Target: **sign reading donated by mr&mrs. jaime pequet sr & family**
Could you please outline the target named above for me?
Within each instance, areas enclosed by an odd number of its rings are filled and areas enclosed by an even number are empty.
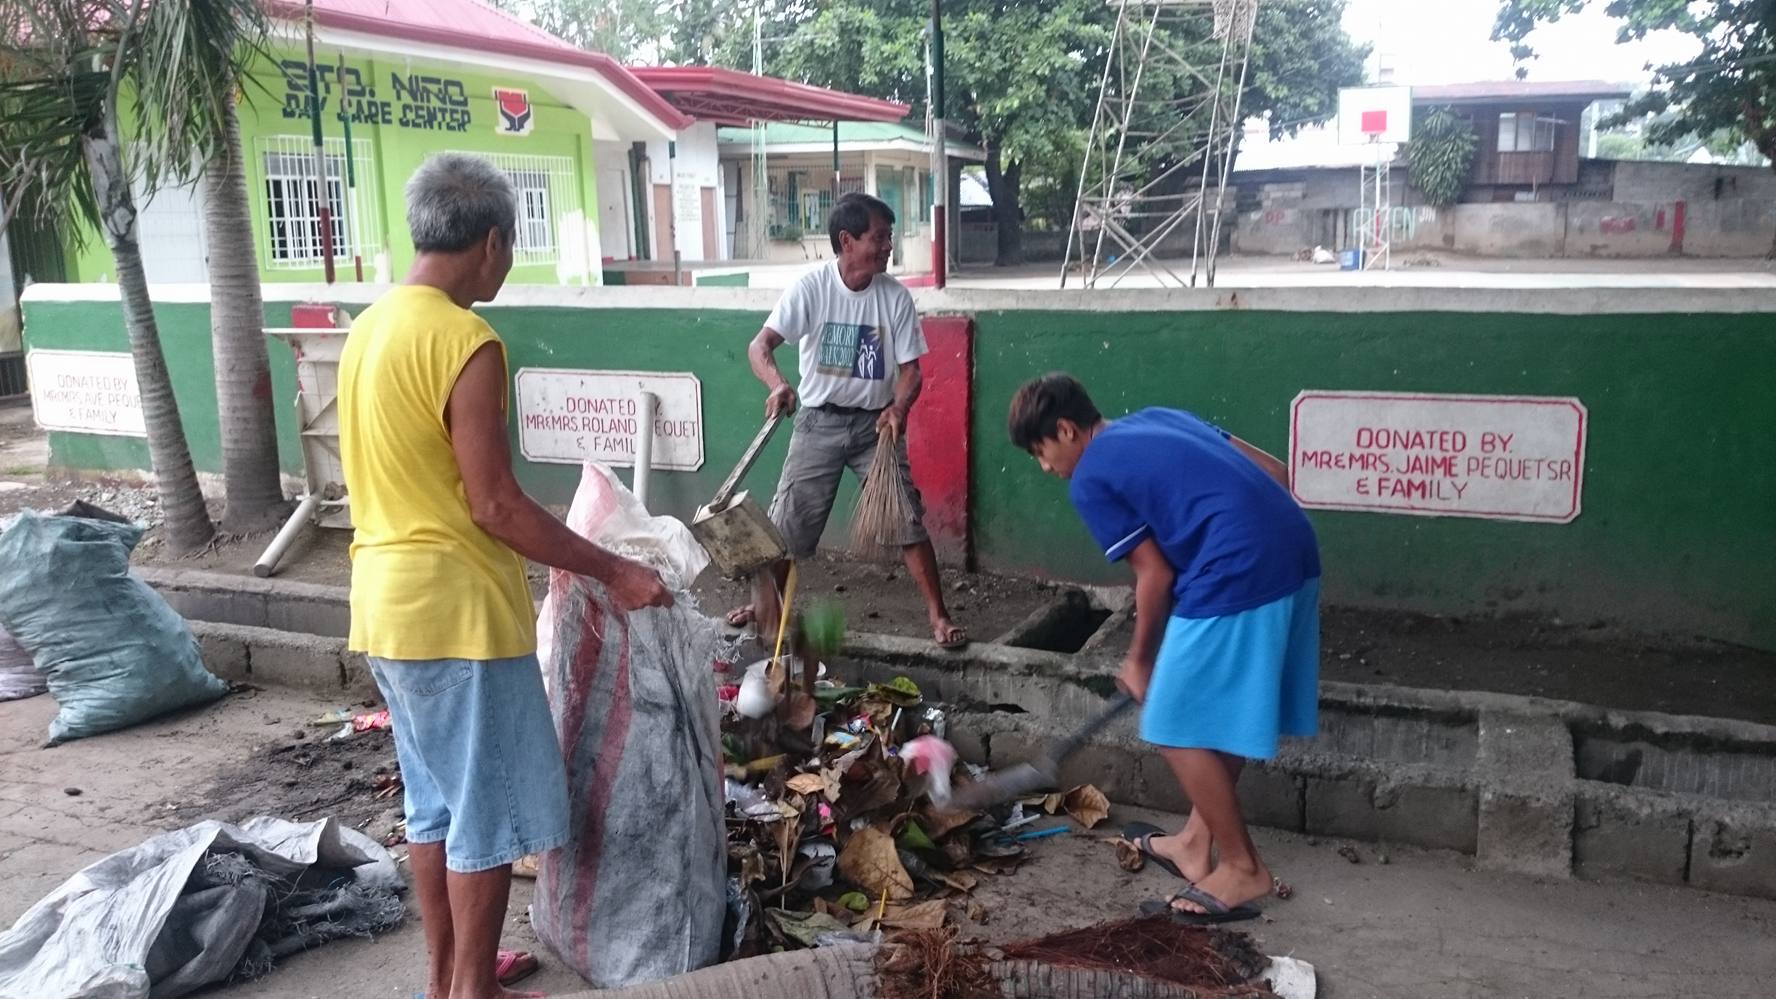
[[[1568,523],[1580,514],[1588,411],[1577,398],[1307,390],[1296,397],[1291,412],[1289,464],[1293,494],[1307,508]]]

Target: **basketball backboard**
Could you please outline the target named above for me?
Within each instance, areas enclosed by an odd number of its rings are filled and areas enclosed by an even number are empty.
[[[1409,140],[1411,121],[1411,91],[1406,85],[1341,88],[1338,97],[1337,129],[1339,145],[1363,145],[1373,143],[1399,143]]]

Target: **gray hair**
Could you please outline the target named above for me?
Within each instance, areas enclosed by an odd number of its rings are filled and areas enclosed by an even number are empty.
[[[509,245],[515,237],[517,202],[516,189],[507,175],[484,157],[455,153],[439,153],[427,158],[405,185],[408,224],[415,249],[420,252],[460,252],[483,240],[491,229],[498,228]]]

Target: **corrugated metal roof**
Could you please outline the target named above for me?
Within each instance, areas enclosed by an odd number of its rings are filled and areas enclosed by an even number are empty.
[[[1536,99],[1567,99],[1590,100],[1625,98],[1631,95],[1632,87],[1596,80],[1572,81],[1523,81],[1507,80],[1438,85],[1417,85],[1410,87],[1413,104],[1440,103],[1466,103],[1501,100]]]

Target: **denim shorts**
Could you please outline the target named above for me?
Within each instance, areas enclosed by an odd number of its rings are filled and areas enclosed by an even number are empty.
[[[794,417],[794,431],[769,515],[785,541],[790,557],[803,560],[814,555],[834,505],[843,472],[848,466],[861,483],[866,477],[878,448],[878,411],[803,407]],[[907,485],[908,517],[897,540],[901,546],[917,544],[930,538],[923,525],[923,501],[912,480],[904,433],[896,445],[902,476]]]
[[[535,655],[488,661],[453,659],[415,661],[369,658],[370,668],[388,706],[405,792],[406,839],[413,844],[444,843],[447,869],[463,874],[491,869],[561,845],[569,837],[568,802],[564,765]]]

